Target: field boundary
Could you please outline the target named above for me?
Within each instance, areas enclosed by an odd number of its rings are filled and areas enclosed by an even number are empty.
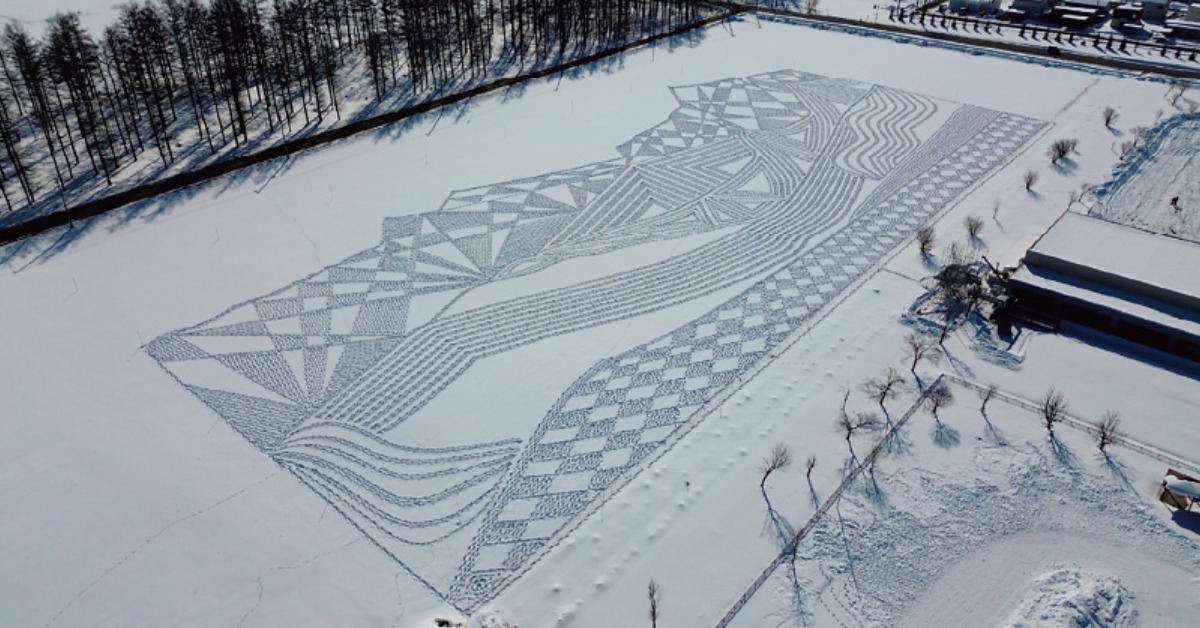
[[[86,219],[101,215],[117,208],[213,180],[240,170],[321,146],[470,99],[553,75],[716,24],[745,13],[778,17],[816,28],[840,27],[854,34],[892,36],[900,43],[909,43],[910,38],[931,40],[969,49],[980,48],[1045,59],[1056,64],[1100,67],[1116,71],[1200,80],[1200,72],[1188,69],[1087,55],[1057,48],[1053,55],[1047,47],[996,41],[944,32],[910,29],[896,25],[823,15],[807,14],[794,10],[758,6],[720,0],[706,0],[704,4],[725,9],[724,12],[676,28],[570,61],[515,76],[502,78],[458,92],[278,144],[253,153],[218,161],[187,172],[167,176],[134,187],[10,225],[0,227],[0,246]]]
[[[680,27],[569,61],[515,76],[501,78],[456,93],[419,103],[271,146],[259,151],[218,161],[187,172],[167,176],[108,195],[0,228],[0,246],[102,214],[126,205],[200,184],[240,170],[321,146],[390,124],[404,120],[464,101],[586,65],[645,46],[695,31],[737,16],[748,9],[730,6],[723,12]]]

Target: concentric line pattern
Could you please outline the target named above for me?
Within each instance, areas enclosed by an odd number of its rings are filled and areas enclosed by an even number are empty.
[[[207,322],[164,335],[147,348],[168,372],[250,441],[302,480],[426,586],[460,609],[469,610],[495,597],[678,434],[702,418],[701,408],[731,386],[916,229],[1018,149],[1044,125],[1036,121],[882,87],[788,71],[672,89],[680,106],[662,123],[619,147],[619,159],[453,193],[438,211],[386,219],[381,243],[266,296],[233,306]],[[488,442],[464,444],[490,417],[434,417],[426,407],[439,397],[466,392],[459,379],[482,359],[506,359],[514,349],[634,317],[673,331],[608,357],[600,355],[545,416]],[[663,311],[736,286],[742,293],[681,327]],[[448,425],[435,447],[405,432],[414,416]],[[637,245],[669,242],[638,264],[608,267],[610,258]],[[594,273],[575,280],[555,272],[564,261],[594,259]],[[519,386],[521,364],[512,362],[513,382]]]

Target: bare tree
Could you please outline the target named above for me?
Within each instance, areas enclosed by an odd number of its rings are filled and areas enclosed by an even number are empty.
[[[934,229],[930,226],[926,225],[919,228],[916,233],[916,240],[919,250],[922,255],[929,255],[932,249],[935,237]]]
[[[1183,95],[1187,87],[1186,83],[1179,79],[1174,79],[1172,82],[1167,94],[1171,105],[1175,106],[1180,97]]]
[[[873,413],[867,412],[857,412],[852,416],[848,413],[842,411],[835,425],[838,431],[852,448],[851,440],[854,435],[861,431],[868,431],[879,428],[881,424],[879,417]]]
[[[648,585],[649,613],[649,617],[652,624],[652,628],[656,628],[659,614],[660,592],[660,588],[656,581],[651,579]]]
[[[874,399],[881,407],[889,399],[895,398],[899,393],[898,387],[907,381],[896,368],[889,366],[883,376],[867,378],[861,385],[863,392]]]
[[[806,462],[806,478],[811,485],[811,476],[815,467],[817,463],[817,458],[815,454],[809,456]]]
[[[1117,112],[1113,107],[1109,106],[1104,109],[1102,113],[1102,118],[1106,128],[1111,128],[1112,125],[1119,116]]]
[[[1039,176],[1038,172],[1032,169],[1027,169],[1023,176],[1023,182],[1025,190],[1031,190],[1033,186],[1037,183]]]
[[[993,383],[988,385],[985,389],[979,392],[979,395],[981,402],[979,409],[981,413],[986,415],[986,407],[989,401],[996,395],[998,388],[996,384]]]
[[[904,338],[906,357],[910,359],[910,372],[915,375],[915,369],[921,360],[926,360],[933,364],[937,364],[940,360],[941,354],[936,342],[932,339],[916,333],[910,333]]]
[[[1135,147],[1139,145],[1145,141],[1149,135],[1149,131],[1148,127],[1139,125],[1132,128],[1130,132],[1133,137]]]
[[[1056,164],[1063,159],[1067,158],[1075,149],[1077,145],[1077,139],[1060,138],[1052,143],[1047,152],[1052,164]]]
[[[805,14],[812,15],[817,13],[817,9],[819,5],[819,0],[803,0],[802,5],[802,9]]]
[[[1054,426],[1063,419],[1067,407],[1067,403],[1062,393],[1052,387],[1045,395],[1040,402],[1039,409],[1043,423],[1049,433],[1053,435]]]
[[[1098,432],[1096,437],[1097,445],[1101,452],[1105,452],[1108,446],[1119,442],[1121,437],[1120,430],[1120,420],[1119,415],[1116,411],[1108,410],[1101,415],[1099,423],[1097,424]]]
[[[770,456],[764,459],[760,467],[762,474],[760,482],[760,488],[765,491],[765,483],[770,475],[775,471],[783,469],[791,465],[793,461],[792,451],[784,443],[778,443],[773,448]]]
[[[870,431],[879,429],[883,424],[878,415],[872,412],[860,412],[855,412],[854,419],[857,431]]]
[[[852,455],[854,455],[852,439],[857,432],[876,429],[882,425],[878,416],[868,412],[857,412],[852,416],[847,410],[847,404],[850,393],[848,389],[844,395],[838,418],[835,422],[835,428],[844,438]]]
[[[964,224],[967,230],[969,237],[972,239],[978,238],[979,233],[982,231],[984,224],[983,220],[976,216],[970,216],[965,219]]]
[[[942,408],[949,406],[953,401],[953,395],[948,386],[944,383],[938,383],[927,391],[925,397],[925,403],[931,412],[936,421],[940,422],[938,411]]]

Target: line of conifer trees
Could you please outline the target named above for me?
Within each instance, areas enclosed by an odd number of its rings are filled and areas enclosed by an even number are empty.
[[[77,13],[60,13],[49,19],[40,38],[15,22],[5,25],[0,37],[0,191],[9,210],[32,204],[52,190],[62,192],[82,178],[112,183],[119,171],[149,149],[165,169],[183,155],[205,150],[210,154],[321,124],[330,116],[341,119],[344,102],[368,83],[376,100],[408,93],[415,97],[460,81],[478,80],[492,72],[568,58],[614,46],[698,20],[700,10],[693,0],[210,0],[151,0],[120,5],[117,18],[96,38],[83,27]]]

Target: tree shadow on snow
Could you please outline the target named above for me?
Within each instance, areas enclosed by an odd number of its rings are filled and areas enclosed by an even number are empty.
[[[856,591],[860,588],[857,579],[854,556],[846,532],[846,528],[843,516],[840,511],[840,498],[835,504],[835,511],[837,516],[839,527],[839,531],[846,552],[847,570],[850,576],[851,581]]]
[[[938,269],[938,265],[937,261],[931,253],[923,252],[920,256],[921,262],[926,271],[934,271]]]
[[[885,507],[889,505],[886,496],[876,478],[872,464],[863,475],[864,494],[871,503],[878,507]]]
[[[1052,431],[1049,436],[1049,443],[1051,451],[1055,459],[1063,466],[1069,469],[1073,469],[1077,468],[1077,457]]]
[[[1064,176],[1068,176],[1075,173],[1079,167],[1077,163],[1072,159],[1068,157],[1064,157],[1051,164],[1051,168],[1058,174]]]
[[[948,365],[950,365],[958,375],[968,379],[975,379],[975,375],[973,370],[968,363],[957,357],[942,343],[940,347]]]
[[[957,446],[961,443],[961,435],[959,431],[939,420],[935,420],[935,425],[931,432],[931,437],[934,444],[943,449],[950,449]]]
[[[894,456],[901,456],[909,454],[912,450],[913,444],[907,433],[907,424],[891,431],[885,437],[881,453],[885,455]]]
[[[1127,468],[1125,464],[1109,452],[1101,452],[1099,454],[1112,476],[1120,481],[1128,489],[1135,489]]]
[[[812,481],[810,476],[807,481],[809,490],[810,503],[815,509],[820,507],[820,500]]]
[[[993,424],[985,411],[981,411],[981,415],[985,422],[985,432],[990,442],[994,445],[1003,447],[1008,445],[1007,439],[1001,431]]]
[[[803,588],[801,584],[797,570],[796,563],[795,549],[793,547],[785,568],[791,590],[791,607],[792,619],[801,625],[809,626],[811,614],[807,609],[804,603],[803,594]]]
[[[773,536],[778,543],[781,550],[786,550],[794,537],[796,533],[795,529],[773,506],[766,492],[764,490],[762,493],[766,506],[766,517],[763,527],[763,534]]]

